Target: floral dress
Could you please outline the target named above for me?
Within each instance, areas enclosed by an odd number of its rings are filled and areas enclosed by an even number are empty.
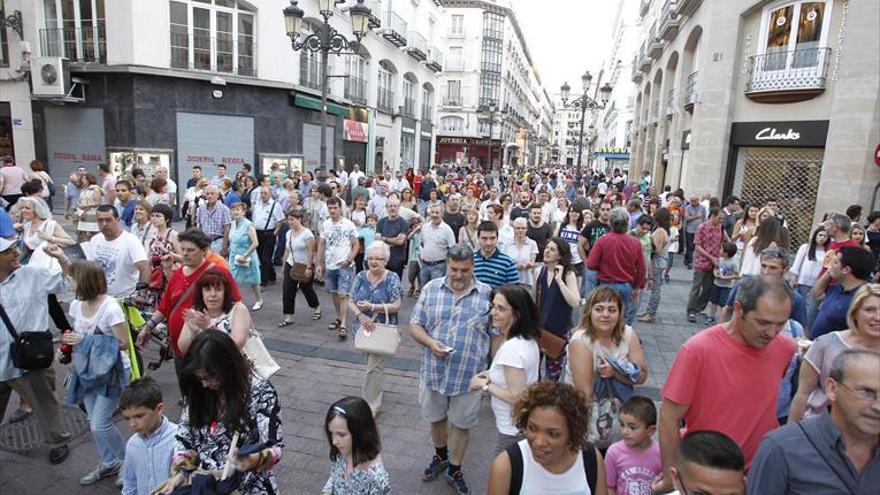
[[[263,442],[269,451],[266,462],[255,471],[244,473],[239,488],[240,494],[253,495],[274,495],[280,493],[272,469],[281,458],[283,444],[281,411],[276,391],[270,382],[252,376],[251,385],[251,393],[248,408],[251,423],[240,430],[239,446]],[[226,457],[230,449],[233,432],[228,431],[222,422],[216,421],[207,426],[196,428],[189,424],[188,405],[182,410],[172,462],[172,473],[184,470],[191,471],[196,468],[204,470],[222,470],[226,463]]]
[[[382,495],[391,493],[389,476],[381,460],[373,463],[366,469],[355,468],[349,474],[344,457],[340,454],[332,466],[330,476],[321,492],[322,495]]]
[[[167,254],[173,252],[172,239],[177,239],[177,232],[171,229],[167,229],[164,235],[159,233],[155,226],[151,230],[155,233],[149,240],[147,247],[148,258],[150,262],[152,274],[162,270],[162,258]],[[162,276],[162,287],[150,287],[148,294],[148,301],[151,306],[155,306],[158,302],[162,293],[167,285],[167,277]],[[151,275],[151,281],[154,279]]]
[[[247,265],[242,265],[236,262],[237,257],[246,253],[251,246],[251,240],[248,234],[249,228],[253,223],[249,220],[244,218],[236,222],[235,221],[230,225],[229,242],[229,256],[228,260],[230,271],[236,281],[239,285],[256,285],[261,283],[261,278],[258,252],[255,250],[249,255],[250,261]]]

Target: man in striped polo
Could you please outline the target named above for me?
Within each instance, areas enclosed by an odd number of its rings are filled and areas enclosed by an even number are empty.
[[[477,280],[488,285],[493,289],[507,283],[514,284],[519,282],[519,277],[515,263],[511,257],[503,253],[497,248],[498,238],[498,229],[494,222],[484,221],[478,225],[477,231],[480,250],[474,253],[474,274]]]

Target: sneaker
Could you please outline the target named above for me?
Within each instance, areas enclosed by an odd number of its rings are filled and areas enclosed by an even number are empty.
[[[261,300],[257,300],[252,307],[252,311],[258,311],[262,308],[263,304],[263,301]]]
[[[445,477],[448,484],[455,489],[457,494],[462,495],[469,495],[470,491],[468,486],[463,477],[463,473],[459,470],[454,474],[450,474],[449,469],[445,473]]]
[[[664,276],[664,279],[667,284],[670,283],[670,276],[667,272]]]
[[[707,317],[704,317],[703,321],[706,326],[710,326],[715,324],[716,323],[716,319],[714,317],[710,316],[705,316]]]
[[[117,462],[109,466],[105,466],[100,464],[92,471],[87,474],[80,480],[80,484],[85,486],[94,484],[103,479],[118,474],[122,466],[122,462]]]
[[[438,478],[441,473],[445,471],[448,465],[448,459],[442,459],[437,454],[433,455],[431,463],[424,470],[422,478],[423,481],[432,481]]]
[[[687,321],[693,323],[695,323],[697,320],[696,314],[692,313],[688,313],[687,316]]]
[[[638,318],[638,321],[646,323],[654,323],[656,320],[655,315],[645,314]]]

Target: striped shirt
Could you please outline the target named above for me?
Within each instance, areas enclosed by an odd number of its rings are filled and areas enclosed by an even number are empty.
[[[490,337],[498,334],[497,330],[489,325],[490,287],[476,279],[464,295],[456,297],[444,276],[425,285],[411,315],[411,324],[420,326],[433,338],[456,351],[444,357],[436,357],[427,347],[422,350],[421,377],[422,385],[445,396],[461,395],[468,392],[469,382],[473,376],[487,367],[486,359],[490,348]]]
[[[171,463],[175,445],[178,426],[163,416],[162,423],[152,434],[147,437],[135,434],[130,437],[126,445],[125,462],[123,469],[123,484],[122,495],[147,495],[157,486],[169,478]]]
[[[509,256],[496,249],[493,255],[487,258],[483,255],[481,250],[474,252],[474,274],[477,280],[488,285],[493,289],[505,284],[514,284],[519,283],[520,279],[514,260]]]

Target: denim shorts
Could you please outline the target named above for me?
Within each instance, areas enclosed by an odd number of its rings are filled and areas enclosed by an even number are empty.
[[[731,288],[729,287],[722,287],[717,285],[713,285],[709,298],[709,302],[714,304],[719,307],[725,307]]]
[[[327,271],[325,278],[325,284],[328,292],[346,295],[350,293],[355,272],[353,267],[347,267]]]

